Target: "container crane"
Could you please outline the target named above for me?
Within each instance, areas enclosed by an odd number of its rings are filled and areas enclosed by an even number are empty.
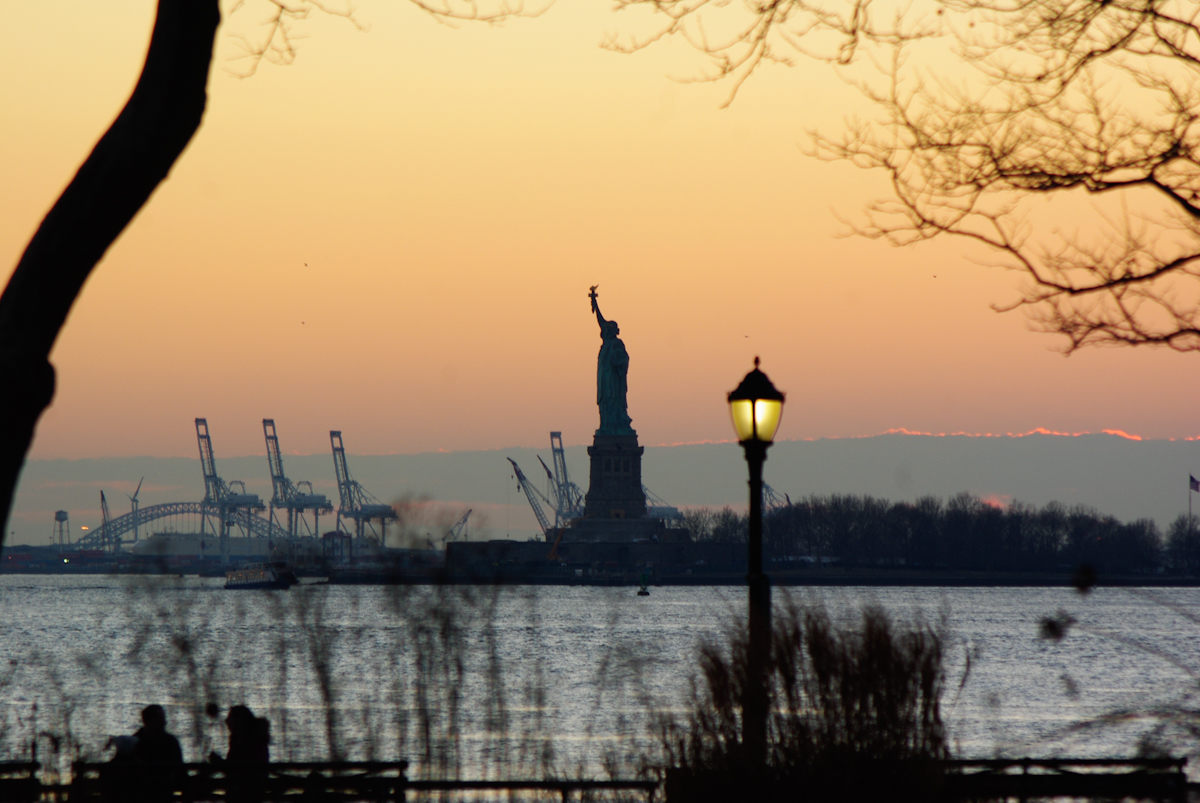
[[[553,512],[555,517],[553,529],[560,529],[568,526],[570,522],[583,516],[584,504],[584,495],[580,487],[570,480],[565,461],[561,432],[551,432],[552,461],[553,471],[540,456],[536,456],[547,476],[547,493],[543,493],[530,483],[519,470],[514,461],[510,460],[521,479],[522,487],[532,504],[534,499],[539,499],[538,508],[543,504]],[[546,520],[543,530],[550,529],[548,514],[543,509],[542,513]]]
[[[330,437],[340,497],[340,505],[337,512],[337,530],[342,531],[342,518],[354,519],[356,527],[355,532],[357,537],[363,537],[364,527],[369,527],[383,547],[387,521],[397,519],[397,512],[389,505],[384,504],[367,492],[361,484],[351,478],[347,466],[341,431],[330,431]],[[380,532],[374,533],[372,522],[377,520],[380,524]]]
[[[565,497],[563,490],[539,454],[537,458],[547,475],[548,487],[548,494],[542,496],[554,511],[555,517],[554,525],[556,529],[561,529],[573,519],[582,517],[583,513],[582,508],[572,510],[569,503],[564,501]]]
[[[565,526],[569,521],[583,517],[584,508],[584,494],[580,487],[570,480],[566,464],[561,432],[552,431],[550,435],[552,452],[553,474],[551,479],[555,497],[556,525]],[[551,472],[547,469],[548,477]]]
[[[202,503],[201,532],[203,536],[206,518],[215,513],[219,518],[217,533],[219,537],[221,560],[225,563],[229,562],[228,538],[231,525],[241,511],[248,520],[254,512],[264,510],[265,506],[257,494],[247,494],[242,481],[233,481],[228,484],[217,475],[211,440],[206,419],[196,418],[195,423],[206,493]],[[232,486],[239,486],[241,492],[234,492]]]
[[[547,559],[554,561],[558,559],[558,546],[566,529],[572,521],[582,518],[584,509],[584,495],[580,487],[570,480],[566,464],[561,431],[550,432],[553,470],[538,456],[539,461],[547,476],[548,494],[543,494],[527,479],[515,461],[508,458],[547,541],[553,540],[553,545]],[[550,524],[548,515],[543,508],[543,503],[554,512],[554,525]]]
[[[768,512],[791,505],[790,498],[786,493],[781,497],[773,488],[764,482],[763,485],[764,513]]]
[[[548,505],[553,506],[549,499],[532,485],[516,463],[511,458],[507,458],[511,464],[521,487],[526,496],[543,532],[546,541],[553,539],[553,545],[547,557],[550,561],[558,561],[558,548],[566,528],[558,525],[551,527],[547,516],[542,507],[542,501]]]
[[[545,512],[542,507],[542,502],[549,506],[553,506],[549,499],[534,487],[524,474],[517,463],[511,458],[506,458],[512,466],[519,484],[526,496],[542,530],[547,540],[551,537],[552,528]]]
[[[472,509],[468,509],[464,515],[450,528],[446,535],[442,540],[443,548],[447,542],[459,540],[465,540],[465,533],[467,525]]]
[[[297,538],[300,523],[304,521],[304,513],[309,510],[313,511],[314,520],[311,535],[315,536],[319,535],[319,516],[323,513],[332,513],[333,509],[331,502],[325,495],[312,493],[312,484],[306,480],[293,484],[286,476],[283,469],[281,452],[273,419],[263,419],[263,426],[270,472],[273,486],[273,494],[270,504],[269,519],[278,524],[275,515],[276,508],[287,510],[287,523],[286,530],[289,538]],[[302,491],[306,487],[307,493]]]

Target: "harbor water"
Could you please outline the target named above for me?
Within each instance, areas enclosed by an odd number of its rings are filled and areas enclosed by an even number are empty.
[[[103,760],[108,737],[135,731],[142,706],[161,702],[189,761],[225,750],[224,709],[241,702],[272,721],[272,757],[295,760],[343,758],[409,759],[416,775],[494,776],[507,774],[629,772],[653,750],[652,723],[685,705],[700,640],[719,639],[745,611],[745,592],[738,588],[656,587],[640,598],[633,587],[456,587],[301,586],[285,591],[224,591],[220,579],[29,576],[0,576],[0,750],[9,758],[27,757],[35,740],[44,761],[49,751]],[[838,622],[852,627],[864,605],[878,604],[899,624],[920,619],[946,630],[947,675],[942,708],[954,752],[961,756],[1130,756],[1140,751],[1194,752],[1185,732],[1200,670],[1200,589],[1097,589],[1087,596],[1061,588],[775,588],[775,604],[821,605]],[[1042,638],[1040,622],[1050,615],[1074,621],[1062,639]],[[1177,725],[1158,727],[1167,714]]]

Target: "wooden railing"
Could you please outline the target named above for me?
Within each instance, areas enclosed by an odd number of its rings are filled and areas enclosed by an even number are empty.
[[[551,792],[565,802],[602,791],[632,792],[653,803],[662,785],[650,780],[584,780],[580,779],[502,780],[424,780],[407,778],[408,761],[391,762],[279,762],[239,772],[208,763],[164,766],[76,762],[69,783],[42,783],[39,762],[0,762],[0,803],[36,803],[40,801],[177,801],[181,803],[228,800],[231,791],[250,792],[253,799],[264,801],[404,801],[409,793],[490,792]],[[1019,800],[1061,798],[1153,800],[1186,803],[1189,790],[1199,792],[1197,784],[1188,784],[1184,772],[1186,759],[1011,759],[953,760],[942,762],[937,791],[929,796],[936,801]]]
[[[43,787],[38,776],[41,766],[37,761],[20,762],[16,761],[0,762],[0,801],[14,801],[14,803],[22,803],[39,800]]]
[[[762,798],[785,799],[797,789],[818,789],[817,794],[832,803],[849,794],[887,802],[894,797],[938,803],[963,803],[967,801],[1020,801],[1056,798],[1090,799],[1094,801],[1145,800],[1186,803],[1189,787],[1184,773],[1185,759],[1007,759],[997,760],[901,761],[859,765],[854,774],[836,778],[783,774],[677,769],[667,769],[664,783],[666,803],[721,803]]]
[[[403,801],[408,793],[468,791],[531,791],[556,792],[564,803],[583,793],[610,790],[637,792],[653,803],[658,785],[655,781],[559,779],[523,780],[423,780],[406,778],[407,761],[391,762],[276,762],[256,768],[226,768],[212,764],[187,764],[175,767],[78,762],[73,767],[72,783],[54,787],[42,787],[42,792],[63,793],[70,802],[119,800],[127,796],[130,782],[146,801],[219,801],[227,799],[231,790],[263,802],[272,801]]]
[[[1167,758],[1147,759],[1022,759],[954,760],[945,762],[944,797],[951,800],[1012,799],[1023,801],[1033,798],[1066,797],[1100,799],[1130,799],[1186,802],[1188,785],[1184,771],[1186,759]]]

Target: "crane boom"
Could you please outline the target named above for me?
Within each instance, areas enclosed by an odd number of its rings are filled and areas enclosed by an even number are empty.
[[[354,491],[347,467],[341,431],[331,431],[330,436],[335,466],[335,472],[338,484],[341,508],[348,511],[355,507]]]
[[[228,484],[217,474],[211,440],[206,419],[196,417],[195,422],[199,448],[206,489],[204,504],[222,509],[240,507],[262,510],[264,506],[257,494],[249,494],[245,492],[244,483],[234,481]],[[230,489],[229,485],[241,485],[241,493],[235,493]]]
[[[397,514],[393,506],[382,503],[366,491],[362,485],[351,478],[347,465],[341,431],[330,431],[330,438],[339,490],[340,504],[337,513],[338,530],[341,530],[341,519],[346,518],[355,519],[357,536],[362,537],[364,532],[364,524],[374,527],[369,522],[379,520],[381,528],[386,528],[386,522],[397,519]],[[375,534],[381,545],[384,540],[385,532],[380,532]]]
[[[558,483],[569,482],[565,462],[565,453],[563,445],[561,432],[553,431],[550,434],[555,476]]]
[[[447,536],[443,539],[443,543],[450,541],[454,541],[464,537],[467,524],[473,509],[468,509],[464,515],[449,529]]]
[[[224,484],[216,473],[215,462],[211,440],[206,419],[202,418],[196,418],[195,423],[205,485],[205,503],[216,504],[223,496]]]
[[[561,490],[553,474],[540,455],[537,455],[537,459],[542,466],[547,476],[549,492],[553,499],[543,496],[543,497],[556,511],[561,508]]]
[[[546,473],[552,499],[539,495],[555,511],[555,528],[565,527],[572,519],[580,518],[583,514],[583,492],[576,484],[570,481],[565,461],[565,454],[562,442],[561,432],[550,432],[551,439],[553,472],[539,454],[538,459]]]
[[[291,484],[284,473],[281,454],[274,419],[263,419],[263,426],[270,472],[273,485],[273,496],[271,500],[271,506],[285,506],[292,494]]]
[[[768,512],[791,505],[790,498],[786,493],[781,497],[772,487],[764,482],[763,484],[764,512]]]
[[[557,511],[561,524],[565,524],[568,520],[581,517],[583,513],[583,504],[584,496],[582,490],[570,480],[566,466],[564,449],[561,432],[554,431],[550,433],[555,486],[558,490],[558,499],[559,503]]]
[[[552,528],[544,511],[538,500],[541,495],[528,480],[516,462],[511,458],[506,458],[512,466],[519,483],[526,496],[544,534],[548,537]]]

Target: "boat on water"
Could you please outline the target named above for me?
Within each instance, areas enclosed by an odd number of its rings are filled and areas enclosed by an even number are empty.
[[[224,589],[229,590],[274,589],[285,590],[298,582],[294,573],[287,568],[285,562],[249,563],[237,569],[230,570],[227,574]]]

